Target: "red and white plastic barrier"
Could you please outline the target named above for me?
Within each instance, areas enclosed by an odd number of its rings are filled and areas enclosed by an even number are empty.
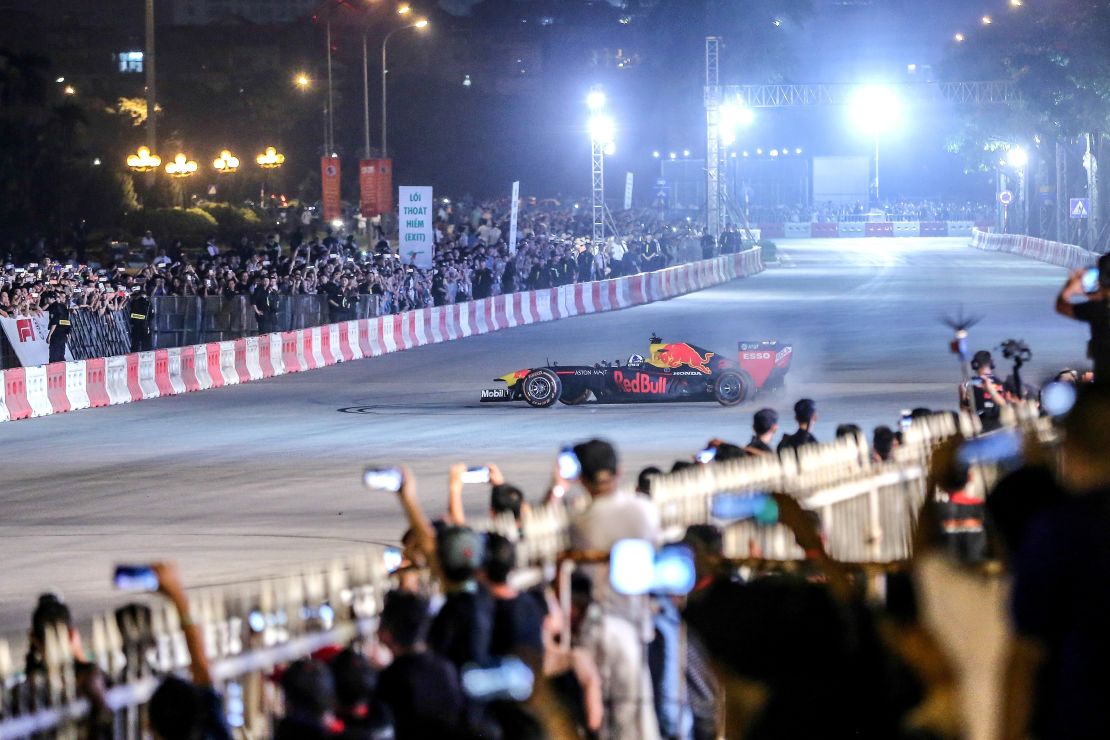
[[[242,339],[103,358],[5,370],[0,385],[0,422],[174,395],[247,382],[529,324],[632,307],[684,294],[763,271],[759,248],[743,252],[633,276],[494,297],[465,303]]]
[[[986,251],[1004,252],[1032,258],[1051,264],[1070,269],[1077,269],[1093,266],[1101,255],[1085,250],[1078,246],[1045,240],[1022,235],[989,233],[975,229],[969,246]]]

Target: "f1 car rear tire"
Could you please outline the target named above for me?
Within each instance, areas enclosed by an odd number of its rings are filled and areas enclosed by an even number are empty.
[[[562,385],[560,380],[554,372],[545,368],[541,368],[532,371],[524,379],[522,383],[522,394],[526,402],[533,407],[544,408],[552,406],[560,397],[562,390]]]
[[[718,377],[713,386],[714,397],[722,406],[733,406],[742,403],[746,398],[751,382],[739,372],[731,371],[725,371]]]

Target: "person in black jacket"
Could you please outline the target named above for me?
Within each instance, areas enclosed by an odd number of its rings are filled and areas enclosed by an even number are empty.
[[[152,338],[150,322],[151,314],[151,303],[144,288],[133,292],[130,302],[130,322],[131,352],[138,352],[148,351],[152,349]]]
[[[52,302],[48,306],[49,320],[49,326],[47,338],[49,346],[49,362],[52,363],[65,361],[65,354],[66,344],[71,328],[71,319],[65,295],[59,291],[51,295]]]
[[[797,448],[809,444],[817,444],[817,439],[811,434],[811,430],[817,419],[816,404],[812,399],[801,399],[794,405],[795,419],[798,425],[798,430],[793,434],[785,435],[777,447],[777,453],[789,448]]]

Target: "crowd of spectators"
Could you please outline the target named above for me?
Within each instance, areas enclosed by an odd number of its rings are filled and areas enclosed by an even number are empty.
[[[35,261],[14,262],[12,252],[0,270],[0,316],[15,317],[42,314],[56,301],[67,303],[69,310],[126,311],[135,292],[152,299],[163,296],[246,297],[261,317],[276,296],[325,295],[330,313],[342,318],[362,296],[374,296],[380,313],[396,313],[422,307],[458,303],[505,293],[582,282],[654,270],[704,254],[704,233],[688,219],[660,222],[655,211],[635,210],[613,214],[621,238],[610,237],[603,245],[592,245],[589,209],[549,202],[527,206],[520,211],[516,250],[509,246],[509,203],[505,201],[471,202],[442,200],[435,215],[435,261],[430,269],[413,266],[374,228],[366,235],[306,232],[301,225],[286,233],[275,231],[256,241],[247,235],[226,244],[209,237],[202,251],[187,250],[171,235],[145,234],[130,253],[110,250],[100,265],[77,260],[85,249],[52,249],[41,240],[19,254]],[[750,223],[819,222],[867,218],[869,210],[862,205],[838,206],[830,203],[823,206],[751,207]],[[930,220],[980,220],[991,217],[989,209],[972,203],[933,201],[883,203],[882,211],[891,218]],[[719,249],[738,249],[734,239],[725,238]]]
[[[379,231],[361,238],[352,233],[342,236],[327,228],[323,234],[305,233],[299,225],[289,233],[272,232],[258,242],[245,235],[231,245],[209,238],[200,253],[187,251],[171,235],[146,234],[129,254],[116,252],[99,265],[79,264],[73,250],[54,255],[40,243],[33,262],[7,262],[0,271],[0,316],[23,316],[44,312],[55,294],[64,294],[71,308],[87,308],[98,311],[124,309],[129,295],[140,291],[152,299],[162,296],[245,297],[264,305],[263,295],[326,295],[332,309],[341,312],[361,295],[377,295],[381,312],[392,313],[428,306],[452,304],[509,292],[582,282],[660,269],[684,258],[682,241],[700,235],[689,222],[659,223],[653,211],[629,211],[616,214],[622,237],[611,237],[602,245],[591,245],[591,222],[582,209],[551,204],[521,209],[516,249],[509,248],[509,203],[445,202],[439,206],[435,226],[436,247],[432,268],[415,267],[407,255],[397,253]]]
[[[748,208],[748,220],[753,226],[762,223],[770,224],[783,223],[832,223],[844,221],[920,221],[924,222],[969,221],[977,223],[990,222],[994,220],[994,210],[990,205],[969,201],[925,200],[884,201],[870,206],[861,202],[849,205],[830,202],[807,205],[779,205],[773,206],[753,205]]]

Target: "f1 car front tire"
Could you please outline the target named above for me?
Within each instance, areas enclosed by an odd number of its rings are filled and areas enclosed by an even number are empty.
[[[526,402],[533,407],[544,408],[552,406],[559,398],[562,392],[562,385],[560,380],[554,372],[545,368],[540,368],[529,373],[522,382],[522,394]]]
[[[740,373],[733,371],[724,371],[714,383],[713,390],[714,397],[722,406],[733,406],[742,403],[747,396],[750,385],[750,380]]]

